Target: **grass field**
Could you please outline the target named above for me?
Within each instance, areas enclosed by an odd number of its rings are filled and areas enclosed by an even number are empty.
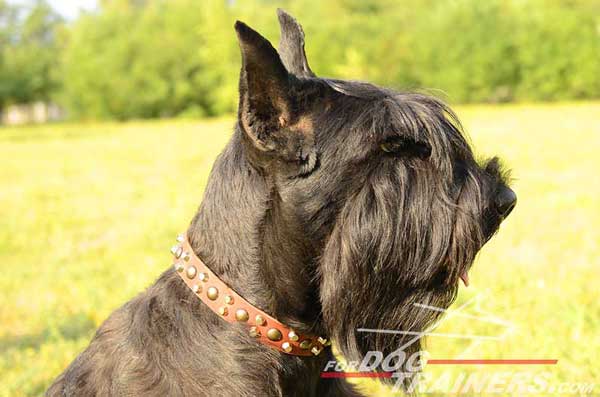
[[[0,129],[0,341],[0,396],[40,396],[55,376],[85,347],[97,326],[116,308],[150,284],[170,263],[169,247],[176,232],[184,230],[199,204],[211,164],[230,134],[231,119],[205,122],[177,121],[139,122],[123,124],[80,124]],[[506,327],[457,316],[449,317],[436,332],[505,336],[499,340],[473,341],[431,337],[427,346],[432,358],[546,358],[559,360],[557,365],[528,367],[426,367],[426,373],[505,371],[547,372],[552,382],[600,382],[600,202],[600,103],[575,104],[465,107],[457,109],[479,154],[484,155],[499,154],[513,170],[519,203],[499,233],[481,253],[471,273],[471,288],[462,289],[454,309],[465,303],[464,313],[486,312],[513,324],[507,331]],[[391,392],[372,383],[362,382],[369,395],[392,396]]]

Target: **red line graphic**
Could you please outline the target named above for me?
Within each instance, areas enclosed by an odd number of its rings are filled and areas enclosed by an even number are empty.
[[[452,364],[457,365],[552,365],[557,364],[558,360],[556,359],[432,359],[427,361],[427,364],[436,365]]]
[[[436,365],[555,365],[559,361],[556,359],[432,359],[427,361],[427,364]],[[322,378],[391,378],[393,374],[392,372],[322,372],[320,376]]]
[[[427,361],[427,364],[436,365],[555,365],[559,361],[556,359],[432,359]],[[321,378],[391,378],[394,374],[391,372],[321,372]]]
[[[388,372],[379,372],[381,373],[373,372],[321,372],[321,378],[391,378],[394,373]]]

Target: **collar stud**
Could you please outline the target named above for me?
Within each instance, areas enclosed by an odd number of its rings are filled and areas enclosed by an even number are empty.
[[[281,346],[283,350],[287,353],[290,353],[292,351],[292,347],[290,343],[288,342],[283,342]]]
[[[217,299],[219,295],[218,289],[215,287],[209,287],[207,290],[207,297],[211,300],[213,301]]]
[[[186,271],[186,274],[189,279],[193,279],[196,275],[197,274],[197,270],[195,266],[189,266]]]
[[[299,338],[295,331],[291,330],[288,334],[288,339],[289,337],[290,341],[294,342],[298,341]]]
[[[237,309],[235,313],[236,320],[240,322],[244,322],[248,321],[249,317],[249,316],[248,312],[244,309]]]
[[[275,328],[270,328],[267,332],[267,336],[269,340],[274,341],[280,341],[282,338],[282,332]]]
[[[249,335],[254,338],[259,337],[261,335],[260,332],[257,327],[254,326],[249,329]]]

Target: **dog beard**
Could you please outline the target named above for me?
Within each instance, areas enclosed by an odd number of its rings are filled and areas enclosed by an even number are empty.
[[[401,348],[407,357],[422,349],[422,338],[417,335],[434,325],[456,298],[460,277],[467,272],[483,242],[481,230],[481,192],[475,178],[463,178],[460,187],[439,185],[440,178],[430,169],[392,163],[380,167],[352,198],[347,201],[339,216],[321,257],[320,275],[323,318],[329,334],[347,360],[360,362],[368,351],[379,351],[385,356]]]

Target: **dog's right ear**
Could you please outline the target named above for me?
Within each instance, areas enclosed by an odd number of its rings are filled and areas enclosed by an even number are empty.
[[[291,104],[289,93],[292,78],[284,66],[277,52],[265,38],[242,22],[237,21],[235,25],[242,56],[242,65],[239,84],[240,97],[239,108],[239,118],[243,128],[258,149],[265,151],[274,150],[270,137],[274,132],[285,127],[291,112]]]
[[[293,168],[298,168],[298,173],[305,174],[315,167],[316,162],[312,122],[303,103],[305,102],[310,82],[303,82],[288,72],[278,54],[268,40],[239,20],[235,25],[242,56],[242,65],[239,84],[240,98],[238,113],[239,123],[245,134],[259,153],[268,153],[270,159],[275,157],[285,161]]]

